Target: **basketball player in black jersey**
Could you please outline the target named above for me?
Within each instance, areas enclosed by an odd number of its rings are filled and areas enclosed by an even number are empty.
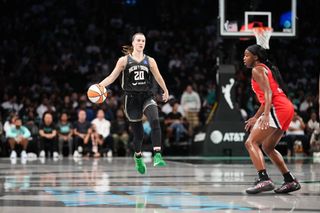
[[[153,100],[151,91],[152,85],[152,75],[165,93],[162,94],[163,101],[167,102],[169,95],[166,85],[158,69],[156,61],[152,58],[144,54],[143,50],[144,50],[146,40],[144,34],[140,33],[135,33],[132,38],[132,46],[124,46],[123,51],[125,55],[119,59],[112,73],[98,84],[102,87],[106,87],[115,81],[122,72],[122,88],[125,92],[124,109],[125,114],[129,121],[134,135],[133,140],[135,148],[134,161],[135,159],[135,167],[138,172],[142,174],[146,173],[146,166],[142,157],[141,149],[143,138],[143,130],[142,117],[144,113],[149,121],[152,129],[151,138],[153,144],[154,156],[154,166],[165,166],[166,164],[161,155],[161,132],[158,114],[158,110],[156,102]]]

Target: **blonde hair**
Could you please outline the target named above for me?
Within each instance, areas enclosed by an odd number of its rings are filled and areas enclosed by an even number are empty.
[[[132,54],[133,50],[133,46],[129,45],[125,45],[123,46],[122,47],[122,52],[124,55],[128,55]]]
[[[133,46],[131,45],[125,45],[123,46],[122,47],[122,53],[126,55],[128,55],[132,54],[133,50]],[[131,41],[133,42],[135,38],[137,35],[141,35],[145,36],[143,33],[139,32],[136,33],[132,36]]]

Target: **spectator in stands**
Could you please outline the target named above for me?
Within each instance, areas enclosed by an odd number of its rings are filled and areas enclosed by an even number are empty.
[[[56,111],[55,107],[51,105],[49,99],[47,97],[43,97],[42,102],[37,108],[36,111],[40,119],[41,118],[42,118],[45,112],[51,112],[51,113]]]
[[[7,121],[4,123],[4,127],[3,128],[5,133],[7,133],[9,130],[10,129],[13,127],[15,127],[15,121],[18,116],[17,115],[15,112],[11,112],[9,116]]]
[[[31,134],[31,136],[37,138],[39,133],[39,129],[38,127],[39,121],[36,117],[35,112],[32,110],[29,111],[28,110],[24,116],[23,116],[22,120],[26,127],[30,130]]]
[[[168,102],[167,102],[161,107],[161,111],[164,113],[166,114],[164,115],[170,114],[168,113],[172,112],[173,105],[176,103],[178,103],[179,104],[178,109],[178,111],[182,114],[180,115],[184,115],[184,112],[182,107],[177,101],[173,95],[170,95],[169,98]]]
[[[7,97],[1,105],[1,106],[5,111],[10,112],[19,112],[19,111],[23,106],[22,104],[18,104],[17,101],[17,96],[15,95],[11,96],[7,96]]]
[[[190,127],[189,130],[191,130],[190,132],[191,134],[193,129],[199,125],[199,114],[201,107],[201,102],[199,94],[195,91],[193,89],[191,85],[188,85],[182,95],[181,100],[180,102],[185,114],[185,116],[188,122]]]
[[[320,127],[318,126],[313,132],[311,136],[310,143],[310,152],[312,152],[314,157],[320,157]]]
[[[63,103],[61,105],[57,106],[57,112],[64,113],[66,113],[68,115],[68,119],[74,119],[74,120],[76,119],[76,115],[73,114],[75,114],[74,109],[72,105],[71,99],[69,95],[65,95],[63,99]]]
[[[43,118],[39,128],[40,152],[40,158],[44,158],[47,156],[49,156],[48,153],[56,159],[59,158],[58,150],[57,137],[57,132],[56,127],[53,120],[53,116],[50,112],[46,112],[43,114]]]
[[[124,116],[124,113],[122,109],[118,109],[116,113],[116,118],[115,120],[111,122],[111,133],[113,138],[114,146],[114,150],[117,154],[119,156],[125,156],[127,152],[128,148],[128,144],[129,136],[128,131],[129,133],[129,125],[127,121]]]
[[[6,153],[5,142],[4,144],[5,140],[5,136],[3,126],[1,113],[0,116],[0,157],[4,156]]]
[[[86,119],[86,111],[82,109],[78,111],[78,120],[73,124],[74,132],[74,146],[75,150],[73,156],[76,158],[80,157],[83,155],[90,155],[92,147],[90,143],[91,133],[92,133],[91,124]]]
[[[108,98],[107,104],[102,106],[102,108],[105,113],[105,118],[110,121],[113,121],[115,119],[117,110],[118,109],[120,108],[117,98],[118,97],[112,96]]]
[[[29,108],[29,109],[23,117],[22,119],[24,124],[29,130],[31,132],[31,136],[30,140],[28,144],[28,148],[27,152],[30,153],[34,153],[33,157],[34,156],[36,156],[36,153],[39,153],[39,140],[38,142],[39,136],[39,119],[37,119],[35,111],[35,109],[31,108]]]
[[[68,114],[64,112],[64,113],[61,114],[60,119],[60,120],[57,125],[58,136],[59,146],[59,154],[62,155],[63,155],[63,150],[64,144],[67,144],[68,148],[69,156],[73,155],[72,154],[73,148],[73,132],[72,125],[68,120]]]
[[[171,112],[167,115],[165,119],[165,123],[168,128],[167,129],[167,135],[169,139],[173,138],[173,142],[180,142],[181,138],[185,137],[188,133],[187,128],[187,123],[180,112],[178,112],[179,102],[178,104],[177,102],[173,104],[172,112]]]
[[[104,111],[101,109],[99,109],[96,115],[96,118],[91,122],[93,126],[93,132],[94,136],[93,137],[97,143],[98,149],[98,153],[95,154],[96,157],[106,154],[110,157],[112,156],[113,145],[113,141],[112,137],[110,133],[111,124],[110,121],[106,120]]]
[[[217,99],[216,89],[216,85],[211,83],[208,88],[208,93],[205,98],[204,102],[204,106],[208,106],[211,109],[214,103],[216,103]]]
[[[4,129],[3,128],[2,117],[0,113],[0,150],[2,146],[2,143],[4,140],[3,141],[4,137]]]
[[[312,112],[309,120],[307,123],[306,129],[308,137],[309,136],[313,135],[312,134],[315,130],[316,129],[319,127],[319,122],[317,120],[317,114],[314,112]]]
[[[294,116],[289,126],[289,128],[287,132],[286,131],[286,135],[284,138],[285,142],[286,140],[288,145],[288,150],[289,150],[288,154],[292,156],[294,155],[294,151],[295,141],[298,140],[302,142],[303,150],[303,152],[307,155],[309,155],[309,145],[307,136],[306,136],[304,131],[305,129],[305,124],[302,118],[295,112]]]
[[[307,95],[300,105],[299,109],[300,113],[307,113],[307,112],[313,105],[313,101],[311,100],[313,100],[311,95]]]
[[[31,135],[30,131],[24,126],[23,127],[21,118],[17,117],[16,117],[14,121],[14,126],[8,129],[8,130],[6,133],[6,137],[10,146],[11,152],[10,157],[11,159],[15,159],[17,157],[16,146],[18,144],[22,146],[21,158],[27,158],[27,154],[26,152],[29,139]]]

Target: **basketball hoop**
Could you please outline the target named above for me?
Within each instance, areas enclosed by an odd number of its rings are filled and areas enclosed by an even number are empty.
[[[252,29],[256,38],[256,43],[262,47],[266,49],[269,49],[269,41],[273,31],[274,30],[270,27],[255,27]]]

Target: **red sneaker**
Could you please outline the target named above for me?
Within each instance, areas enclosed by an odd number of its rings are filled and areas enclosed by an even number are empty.
[[[258,179],[255,183],[254,186],[250,187],[247,190],[246,188],[246,193],[251,194],[256,194],[261,192],[270,191],[274,189],[275,187],[275,186],[271,179],[267,180],[262,180]]]
[[[275,193],[288,193],[299,190],[300,188],[301,190],[301,186],[297,180],[295,179],[294,181],[290,182],[284,182],[282,186],[274,190]]]

